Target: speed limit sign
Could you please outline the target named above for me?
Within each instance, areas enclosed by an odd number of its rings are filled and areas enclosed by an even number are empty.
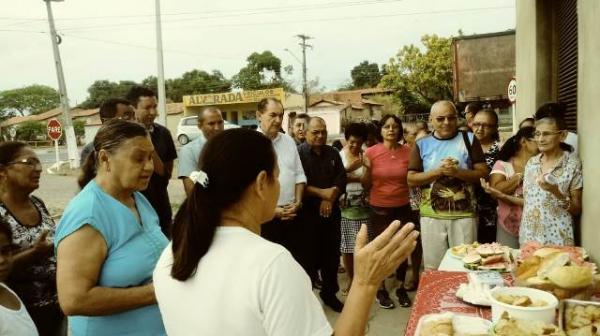
[[[508,86],[508,98],[511,103],[513,103],[516,101],[517,95],[517,84],[516,79],[513,78],[509,83]]]

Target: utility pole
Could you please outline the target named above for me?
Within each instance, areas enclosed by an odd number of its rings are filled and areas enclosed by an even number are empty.
[[[164,73],[162,39],[161,17],[160,4],[160,0],[155,0],[156,33],[157,63],[158,72],[157,70],[158,104],[158,123],[166,127],[167,127],[166,93],[164,77]]]
[[[306,54],[306,47],[313,49],[311,45],[306,44],[306,41],[313,38],[303,34],[300,34],[296,36],[301,39],[301,43],[298,44],[302,47],[302,52],[303,56],[302,60],[303,74],[303,84],[304,106],[304,112],[308,114],[308,108],[309,96],[307,82],[307,77]]]
[[[58,2],[64,0],[43,0],[46,4],[50,29],[50,33],[53,50],[55,64],[58,80],[61,105],[63,110],[64,126],[67,146],[68,158],[71,170],[79,167],[78,151],[74,129],[71,117],[69,112],[70,110],[66,87],[62,65],[58,45],[60,37],[57,35],[54,23],[54,20],[50,2],[53,1]]]

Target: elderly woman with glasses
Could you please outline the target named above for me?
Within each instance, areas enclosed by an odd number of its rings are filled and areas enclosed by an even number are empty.
[[[474,135],[480,143],[488,170],[491,171],[498,158],[498,154],[500,150],[500,145],[498,129],[498,116],[493,110],[485,109],[481,109],[475,113],[471,125]],[[475,191],[477,199],[477,211],[478,221],[477,240],[482,243],[491,243],[496,241],[497,201],[484,191],[480,186],[476,185]]]
[[[581,213],[582,208],[581,204],[583,183],[581,162],[576,154],[572,153],[570,146],[563,143],[567,136],[566,125],[564,119],[564,107],[556,103],[548,103],[539,108],[535,117],[535,130],[534,137],[537,143],[540,154],[533,157],[529,160],[525,169],[523,186],[524,198],[524,205],[519,235],[519,241],[521,245],[532,240],[541,244],[564,245],[574,245],[574,238],[573,217]]]
[[[42,200],[30,194],[39,188],[42,166],[36,154],[26,143],[10,141],[0,143],[0,218],[10,226],[17,250],[14,254],[14,268],[8,282],[11,287],[23,301],[41,335],[55,335],[60,331],[64,317],[58,305],[56,285],[56,261],[51,242],[47,242],[47,237],[51,237],[55,230],[55,224]]]

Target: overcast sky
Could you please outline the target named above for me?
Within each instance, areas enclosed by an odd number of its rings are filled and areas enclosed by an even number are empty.
[[[298,58],[302,56],[296,35],[303,33],[315,38],[309,42],[315,48],[307,53],[308,79],[319,77],[321,85],[333,90],[350,79],[350,70],[363,60],[384,64],[405,44],[417,44],[423,34],[455,35],[460,28],[466,34],[497,32],[515,28],[515,0],[256,0],[252,1],[230,0],[211,1],[201,0],[162,0],[164,67],[166,78],[176,77],[192,69],[221,70],[228,79],[244,66],[246,57],[254,51],[270,50],[283,61],[283,65],[292,65],[295,71],[290,78],[297,87],[301,82],[301,65],[284,48],[290,49]],[[71,105],[82,102],[87,96],[87,88],[97,79],[140,81],[150,75],[156,75],[154,0],[67,0],[52,3],[58,32],[64,37],[60,48]],[[39,0],[3,1],[0,12],[0,91],[38,83],[58,87],[50,42],[45,4]]]

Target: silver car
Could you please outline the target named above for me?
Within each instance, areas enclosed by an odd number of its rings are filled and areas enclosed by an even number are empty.
[[[185,117],[180,120],[177,129],[177,141],[182,145],[184,145],[200,136],[203,136],[197,124],[197,116],[192,116],[190,117]],[[240,126],[229,122],[224,120],[224,129],[239,128]]]

